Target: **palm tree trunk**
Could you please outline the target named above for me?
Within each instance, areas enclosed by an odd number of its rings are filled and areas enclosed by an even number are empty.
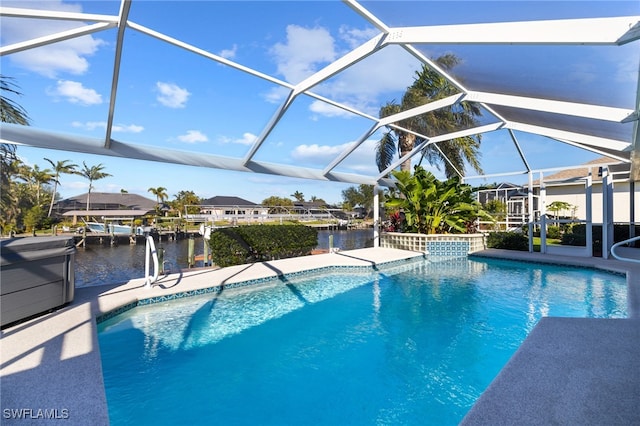
[[[47,217],[51,217],[51,215],[53,207],[55,201],[55,197],[57,192],[57,183],[58,177],[56,177],[56,181],[54,184],[54,186],[50,204]]]
[[[412,151],[414,147],[415,143],[416,136],[412,134],[403,132],[398,135],[398,145],[400,156],[400,158]],[[411,172],[411,159],[409,158],[401,164],[401,170]]]
[[[90,183],[87,195],[86,211],[88,212],[90,209],[90,201],[91,185],[91,181]]]

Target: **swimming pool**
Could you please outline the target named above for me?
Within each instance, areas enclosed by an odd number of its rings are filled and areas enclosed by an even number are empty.
[[[364,273],[319,274],[261,284],[257,291],[238,290],[138,307],[99,324],[99,340],[111,424],[209,424],[214,423],[264,425],[319,424],[457,424],[542,316],[561,316],[619,318],[626,317],[626,277],[592,270],[498,260],[462,258],[421,261]]]

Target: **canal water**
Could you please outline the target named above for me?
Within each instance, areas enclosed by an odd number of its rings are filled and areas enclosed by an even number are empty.
[[[108,245],[88,245],[84,248],[78,247],[75,257],[75,279],[76,287],[118,283],[123,283],[131,279],[144,277],[145,269],[145,244],[130,245],[126,244],[112,246]],[[329,249],[330,234],[333,236],[333,246],[342,250],[349,250],[373,246],[373,229],[363,229],[361,230],[344,230],[318,231],[318,244],[317,249]],[[188,269],[188,238],[174,241],[156,241],[156,248],[164,249],[164,260],[168,262],[168,267],[173,271],[184,270]],[[204,251],[204,238],[195,238],[195,256],[202,255]],[[198,261],[194,267],[202,267],[204,262]]]

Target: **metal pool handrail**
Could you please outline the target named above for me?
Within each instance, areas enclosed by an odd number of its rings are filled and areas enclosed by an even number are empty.
[[[626,244],[636,241],[640,240],[640,236],[636,236],[638,237],[633,237],[623,241],[614,244],[611,248],[611,254],[615,259],[623,261],[627,261],[635,263],[640,263],[640,260],[638,259],[629,258],[620,256],[621,255],[616,254],[615,250],[620,246]]]
[[[158,256],[154,241],[151,235],[146,235],[145,260],[145,288],[151,288],[151,284],[155,283],[157,281],[159,273],[159,263]],[[154,271],[153,275],[149,275],[150,264],[151,258],[152,258],[154,267]]]

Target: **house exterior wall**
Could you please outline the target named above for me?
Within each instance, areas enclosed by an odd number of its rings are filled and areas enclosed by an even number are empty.
[[[259,221],[268,215],[269,209],[261,206],[208,206],[201,208],[200,214],[211,217],[215,220],[225,220],[230,221],[234,219],[237,220],[245,220],[248,222]]]
[[[586,220],[586,198],[584,185],[565,185],[561,186],[546,186],[546,207],[555,201],[564,201],[576,206],[575,217],[581,220]],[[629,192],[630,184],[627,182],[614,182],[614,204],[613,208],[614,222],[627,223],[631,221],[636,222],[640,222],[640,184],[636,184],[634,196],[636,208],[636,213],[634,218],[630,218],[630,196]],[[601,182],[597,182],[592,185],[592,221],[595,223],[602,223],[603,213],[602,215],[603,207],[602,186]],[[560,216],[570,215],[570,212],[559,212]],[[548,217],[554,214],[547,211]]]

